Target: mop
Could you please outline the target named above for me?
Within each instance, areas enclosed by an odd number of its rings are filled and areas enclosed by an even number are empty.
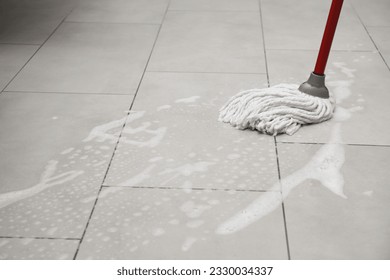
[[[243,91],[232,97],[220,110],[219,121],[229,123],[233,126],[239,129],[250,129],[274,136],[283,133],[290,135],[294,134],[302,125],[318,123],[331,119],[335,108],[335,101],[333,96],[329,92],[325,85],[325,69],[343,2],[343,0],[333,0],[330,9],[315,67],[314,71],[310,75],[308,80],[299,86],[290,84],[280,84],[272,87],[261,89],[254,89]]]

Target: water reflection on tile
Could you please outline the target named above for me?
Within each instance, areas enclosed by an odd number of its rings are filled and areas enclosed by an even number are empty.
[[[255,189],[269,189],[277,180],[277,170],[273,138],[251,131],[240,131],[217,121],[219,108],[234,94],[246,87],[265,86],[260,81],[266,77],[255,75],[203,74],[148,73],[144,80],[131,114],[122,135],[107,177],[104,184],[111,186],[159,186],[181,188]],[[103,129],[102,134],[107,135]]]
[[[263,193],[201,190],[185,191],[181,190],[108,187],[103,189],[92,219],[80,248],[78,259],[287,259],[287,251],[283,227],[283,215],[280,207],[253,225],[235,233],[221,235],[216,233],[219,225],[241,210],[246,205],[251,203],[254,195],[259,196]]]

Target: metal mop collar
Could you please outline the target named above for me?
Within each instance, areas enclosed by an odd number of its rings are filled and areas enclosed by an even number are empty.
[[[241,92],[231,98],[225,106],[220,109],[219,121],[230,123],[231,125],[240,129],[248,129],[257,130],[265,134],[274,135],[285,133],[292,136],[302,125],[318,123],[325,121],[332,118],[335,106],[335,102],[333,96],[329,92],[325,85],[325,77],[324,73],[331,46],[342,6],[344,0],[333,0],[329,13],[316,64],[315,69],[310,75],[309,79],[298,87],[297,85],[285,84],[281,84],[271,87],[263,89],[253,89]]]

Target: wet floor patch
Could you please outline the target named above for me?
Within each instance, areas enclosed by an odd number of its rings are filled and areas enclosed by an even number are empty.
[[[0,259],[5,259],[24,260],[22,259],[41,260],[58,259],[60,260],[73,259],[74,253],[77,248],[79,241],[77,240],[63,240],[59,239],[55,240],[51,239],[22,238],[0,238]]]
[[[281,207],[255,225],[237,233],[223,236],[215,232],[220,222],[231,216],[244,205],[250,203],[254,196],[253,192],[196,190],[189,192],[181,190],[108,187],[103,189],[102,197],[100,197],[78,255],[79,259],[167,259],[171,258],[188,259],[283,259],[287,258],[286,244],[283,226],[283,216]]]

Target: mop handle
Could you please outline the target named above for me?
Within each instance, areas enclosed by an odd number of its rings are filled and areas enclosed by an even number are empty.
[[[324,73],[328,58],[332,43],[336,29],[343,2],[343,0],[333,0],[330,9],[327,21],[322,40],[315,67],[314,73],[318,75],[324,75]]]

